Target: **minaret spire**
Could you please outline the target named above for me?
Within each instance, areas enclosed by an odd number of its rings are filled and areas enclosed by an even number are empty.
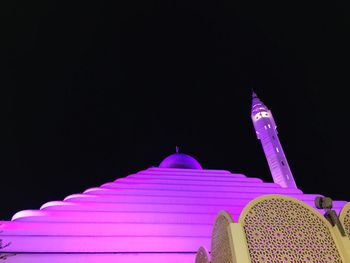
[[[271,112],[258,97],[256,93],[252,90],[252,107],[251,116],[256,133],[258,138],[261,142],[274,182],[278,184],[283,187],[297,188],[291,171],[289,166],[285,155],[278,137],[277,127]]]
[[[253,99],[258,97],[257,96],[257,95],[253,89],[252,90],[252,97]]]

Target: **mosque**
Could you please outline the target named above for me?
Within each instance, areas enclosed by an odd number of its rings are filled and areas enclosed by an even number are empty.
[[[232,222],[239,222],[242,212],[254,199],[273,194],[295,200],[312,209],[322,219],[324,211],[314,201],[323,195],[303,193],[297,186],[278,137],[277,128],[271,112],[253,92],[251,117],[257,137],[261,142],[273,179],[273,183],[224,170],[205,169],[195,158],[177,151],[160,162],[159,167],[152,167],[77,194],[73,194],[60,201],[53,201],[43,204],[40,209],[20,211],[13,216],[11,221],[0,221],[0,258],[11,263],[72,263],[121,262],[125,263],[146,262],[166,262],[170,263],[209,262],[208,255],[215,254],[212,237],[214,223],[219,212],[223,210],[230,214]],[[343,261],[330,256],[331,260],[310,261],[288,260],[265,261],[266,253],[253,254],[245,262],[348,262],[341,253]],[[332,204],[332,211],[338,215],[347,205],[347,201],[335,200]],[[197,252],[200,247],[206,248],[208,252],[199,251],[204,259],[198,259]],[[349,219],[344,219],[345,230],[349,233]],[[237,262],[234,260],[224,259],[211,262]],[[277,203],[276,210],[283,210]],[[233,234],[232,243],[238,237]],[[338,241],[335,246],[340,246]]]

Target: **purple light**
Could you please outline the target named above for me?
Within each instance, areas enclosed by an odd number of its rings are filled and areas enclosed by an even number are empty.
[[[181,153],[176,153],[171,155],[166,158],[160,163],[159,167],[162,168],[174,168],[193,169],[202,169],[202,168],[199,162],[192,157],[188,155]]]
[[[256,178],[249,178],[241,174],[232,174],[227,171],[166,168],[151,168],[98,187],[87,189],[84,193],[71,195],[60,201],[54,201],[44,204],[40,210],[23,210],[13,216],[13,221],[0,224],[1,238],[12,245],[6,248],[6,252],[22,252],[19,257],[8,258],[9,262],[39,263],[44,262],[102,262],[114,262],[118,259],[124,262],[164,262],[164,254],[169,258],[174,258],[182,262],[193,262],[198,248],[203,245],[210,249],[212,227],[217,214],[221,210],[227,210],[236,222],[245,205],[253,199],[264,194],[283,194],[296,198],[314,207],[314,198],[319,195],[304,194],[297,188],[283,188],[274,183],[265,183]],[[346,201],[334,201],[334,210],[339,211]],[[61,253],[73,253],[63,261]],[[95,253],[102,253],[100,258]]]
[[[252,107],[251,114],[251,118],[258,138],[261,142],[271,173],[273,178],[274,182],[285,188],[297,188],[296,184],[293,177],[285,155],[280,142],[278,138],[276,126],[274,119],[271,112],[260,100],[253,91]]]

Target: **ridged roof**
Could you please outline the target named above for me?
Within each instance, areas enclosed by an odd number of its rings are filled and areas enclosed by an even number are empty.
[[[173,258],[169,262],[194,262],[194,257],[198,248],[203,245],[209,248],[213,222],[219,210],[226,210],[232,214],[233,218],[237,221],[241,211],[248,202],[257,197],[266,194],[281,194],[290,196],[305,202],[314,207],[314,198],[321,195],[311,194],[303,194],[300,189],[283,188],[273,183],[265,183],[257,178],[252,178],[222,170],[209,170],[166,168],[151,168],[87,190],[83,193],[70,195],[62,201],[54,201],[46,203],[38,210],[26,210],[16,213],[10,222],[5,221],[0,224],[1,239],[12,244],[6,248],[8,252],[23,252],[23,254],[7,258],[8,262],[51,262],[160,262],[164,262],[167,254]],[[338,213],[346,201],[334,201],[333,206]],[[73,253],[64,260],[61,253]]]

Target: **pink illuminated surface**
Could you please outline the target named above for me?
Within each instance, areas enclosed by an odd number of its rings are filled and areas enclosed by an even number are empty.
[[[41,263],[94,262],[194,262],[195,253],[200,246],[210,247],[212,226],[218,212],[224,209],[230,212],[236,222],[244,206],[253,199],[264,194],[282,194],[297,198],[314,207],[314,198],[320,195],[304,194],[297,188],[284,188],[274,183],[265,183],[257,178],[248,178],[241,174],[232,174],[228,171],[196,169],[164,168],[151,168],[144,171],[101,185],[103,186],[88,189],[83,193],[70,195],[62,201],[52,201],[45,204],[38,210],[26,210],[16,213],[11,222],[0,222],[1,239],[5,242],[11,242],[10,246],[2,251],[10,253],[20,253],[15,256],[7,258],[7,262]],[[346,201],[334,201],[334,210],[339,211]]]

